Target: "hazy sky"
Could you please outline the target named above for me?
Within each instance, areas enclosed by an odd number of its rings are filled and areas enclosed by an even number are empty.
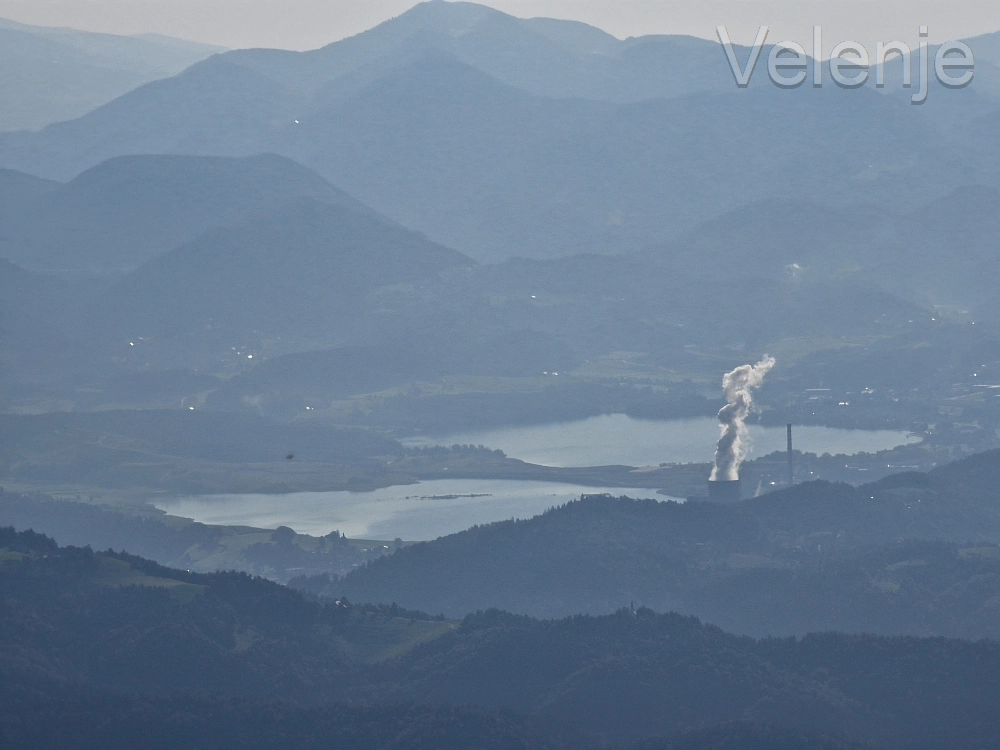
[[[831,43],[852,38],[869,44],[872,40],[915,39],[917,25],[929,25],[933,42],[1000,30],[1000,0],[789,0],[765,2],[752,0],[488,0],[483,3],[521,17],[544,16],[579,19],[621,37],[655,33],[683,33],[714,39],[715,25],[726,24],[735,41],[751,42],[759,25],[768,24],[773,30],[770,40],[790,39],[809,44],[812,24],[822,24]],[[0,16],[23,22],[126,34],[155,32],[234,47],[259,46],[310,49],[362,31],[415,5],[414,0],[0,0]]]

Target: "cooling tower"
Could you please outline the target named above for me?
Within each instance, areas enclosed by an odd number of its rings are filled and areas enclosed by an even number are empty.
[[[740,501],[742,499],[741,484],[740,479],[734,480],[708,480],[708,496],[710,501],[722,503],[731,503]]]

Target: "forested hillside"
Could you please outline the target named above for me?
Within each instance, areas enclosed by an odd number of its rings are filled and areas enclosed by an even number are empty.
[[[807,483],[732,505],[699,502],[675,503],[592,495],[529,520],[501,522],[412,546],[333,582],[323,576],[293,583],[309,590],[364,601],[397,602],[457,616],[490,606],[554,618],[579,612],[608,613],[633,601],[658,609],[691,613],[731,630],[755,635],[805,633],[816,629],[970,637],[1000,637],[996,624],[995,590],[1000,583],[1000,513],[996,492],[1000,455],[993,451],[922,474],[901,474],[861,487],[821,482]]]
[[[271,717],[270,726],[254,739],[253,747],[275,746],[275,726],[284,726],[308,748],[317,734],[342,733],[348,747],[369,737],[390,748],[412,733],[417,748],[431,733],[461,746],[463,732],[484,733],[480,747],[556,747],[560,737],[582,748],[604,740],[617,744],[717,725],[710,734],[667,741],[664,747],[705,746],[710,740],[731,748],[758,748],[768,735],[795,747],[841,747],[830,740],[795,744],[796,734],[853,738],[892,748],[987,747],[1000,741],[1000,723],[992,706],[1000,673],[1000,651],[995,643],[830,634],[780,640],[743,639],[684,616],[626,609],[609,616],[540,621],[491,610],[454,623],[397,608],[310,602],[288,588],[240,574],[197,575],[169,569],[126,555],[60,547],[44,536],[0,531],[0,585],[4,594],[0,620],[0,679],[6,699],[0,721],[4,738],[31,746],[62,746],[78,730],[86,744],[113,740],[113,747],[147,737],[154,726],[186,738],[197,729],[201,748],[218,736],[235,746],[254,723],[240,720],[250,712]],[[371,707],[315,711],[323,705],[359,699]],[[215,733],[202,733],[209,715],[216,716]],[[739,722],[779,728],[770,735]],[[200,717],[178,724],[189,711]]]

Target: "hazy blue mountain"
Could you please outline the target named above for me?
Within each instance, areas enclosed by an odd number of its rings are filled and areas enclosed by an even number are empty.
[[[892,202],[846,208],[825,204],[815,196],[788,199],[766,198],[735,209],[706,222],[679,239],[657,246],[644,254],[651,259],[667,255],[684,262],[685,272],[708,278],[720,268],[751,268],[761,276],[784,277],[806,283],[824,279],[839,279],[876,287],[930,309],[939,309],[971,319],[997,319],[998,307],[995,292],[997,277],[993,272],[999,226],[996,207],[1000,201],[1000,190],[993,186],[968,184],[926,203],[916,195],[895,192]]]
[[[310,212],[300,205],[248,224],[214,230],[194,242],[153,259],[119,281],[94,304],[79,335],[134,366],[206,368],[215,373],[255,370],[231,381],[212,401],[241,408],[244,396],[262,395],[272,404],[364,392],[451,375],[537,376],[546,371],[569,372],[583,359],[597,359],[622,350],[633,352],[651,371],[716,372],[722,367],[715,352],[724,352],[726,362],[744,348],[769,350],[785,340],[824,341],[850,337],[894,336],[915,328],[924,333],[933,313],[858,282],[797,279],[782,267],[754,269],[752,275],[715,278],[716,263],[702,261],[695,247],[668,264],[634,256],[582,256],[548,261],[516,260],[481,266],[397,228],[381,246],[388,225],[331,210],[323,221],[301,218]],[[401,276],[406,264],[381,260],[380,247],[400,258],[441,257],[441,264],[413,268],[410,277]],[[746,315],[746,289],[767,298],[769,303]],[[333,346],[335,350],[285,358],[280,355]],[[360,282],[348,281],[362,268],[371,274]]]
[[[923,119],[951,137],[969,137],[970,131],[969,125],[977,119],[991,114],[1000,102],[1000,55],[996,52],[1000,46],[1000,33],[991,33],[964,40],[972,49],[975,59],[975,74],[971,85],[960,89],[950,89],[940,85],[936,80],[933,61],[939,47],[931,44],[928,52],[930,61],[930,86],[927,100],[912,108],[916,117]],[[885,63],[885,86],[881,88],[874,87],[874,71],[867,86],[903,103],[909,103],[918,89],[917,52],[914,48],[912,60],[913,85],[908,88],[902,86],[902,59],[896,54]],[[991,162],[995,160],[994,148],[971,150],[979,160],[986,156]],[[989,138],[982,138],[980,145],[989,144]]]
[[[383,77],[359,93],[325,105],[317,96],[313,112],[296,127],[292,154],[377,209],[475,257],[546,256],[639,248],[689,229],[723,211],[767,195],[797,197],[814,184],[825,184],[831,205],[852,205],[865,198],[884,201],[880,188],[890,183],[901,201],[934,194],[922,175],[933,166],[938,186],[963,180],[946,146],[931,146],[936,134],[911,116],[902,105],[869,92],[762,91],[651,100],[622,105],[576,100],[541,99],[502,84],[452,59],[429,56]],[[913,162],[911,149],[926,143],[926,161]]]
[[[270,50],[239,50],[223,57],[226,62],[252,68],[291,88],[311,93],[323,90],[325,94],[349,91],[392,69],[406,65],[431,52],[443,53],[503,82],[541,96],[558,98],[575,97],[623,102],[677,96],[695,92],[724,90],[732,85],[732,78],[717,43],[687,36],[652,36],[622,40],[580,22],[542,18],[520,19],[478,4],[424,2],[364,33],[313,51],[299,54]]]
[[[364,210],[301,198],[281,203],[255,217],[229,227],[218,228],[149,261],[122,278],[94,307],[95,318],[111,333],[128,339],[195,336],[218,343],[224,351],[240,346],[251,331],[266,339],[318,344],[335,342],[349,333],[351,322],[364,314],[367,296],[379,287],[414,283],[434,277],[447,268],[473,265],[470,259]]]
[[[66,323],[80,319],[81,308],[101,286],[82,279],[60,277],[28,271],[0,258],[0,374],[0,392],[6,398],[21,385],[29,382],[44,388],[53,383],[65,381],[77,382],[94,375],[98,357],[88,336],[79,336]]]
[[[59,183],[12,170],[0,169],[0,207],[7,208],[14,200],[29,200],[36,197],[57,187]]]
[[[995,65],[1000,65],[1000,32],[995,32],[978,35],[964,40],[972,48],[976,58],[977,68],[981,61],[991,63]]]
[[[8,170],[0,175],[0,191],[17,193],[0,204],[11,209],[0,235],[0,255],[26,267],[47,270],[82,270],[115,271],[133,268],[164,251],[198,236],[209,228],[237,223],[300,196],[365,212],[366,208],[312,171],[282,157],[267,155],[239,159],[216,157],[148,156],[117,157],[89,170],[65,184],[56,186]]]
[[[75,120],[54,124],[36,133],[11,133],[0,136],[0,143],[7,147],[3,165],[66,180],[115,156],[134,154],[160,154],[245,156],[269,152],[267,135],[272,129],[291,122],[301,107],[298,99],[278,84],[251,70],[212,59],[195,65],[174,77],[146,84]]]
[[[384,327],[387,320],[404,329],[431,332],[448,328],[456,319],[488,330],[499,323],[514,329],[532,329],[551,334],[585,357],[599,357],[614,351],[645,352],[659,366],[684,368],[697,367],[698,352],[731,347],[766,349],[785,339],[820,340],[845,334],[883,337],[912,329],[914,319],[922,332],[933,314],[856,280],[827,280],[807,276],[799,278],[779,264],[774,266],[748,259],[738,246],[728,248],[726,258],[708,252],[700,245],[672,247],[657,256],[580,256],[549,260],[514,259],[452,275],[423,289],[403,290],[386,299],[394,308],[377,320]],[[768,303],[748,305],[748,293]],[[719,362],[705,361],[704,366],[719,369]]]
[[[975,76],[973,82],[965,92],[974,92],[978,97],[995,103],[1000,102],[1000,32],[992,32],[969,38],[964,40],[972,50],[975,58]],[[936,54],[938,47],[932,45],[930,54]],[[956,75],[961,71],[956,71],[952,74]],[[932,68],[931,75],[935,74]]]
[[[0,112],[0,131],[35,130],[52,123],[75,118],[149,81],[174,75],[189,66],[223,50],[223,48],[155,35],[131,37],[78,31],[71,29],[33,26],[0,19],[0,99],[5,103]]]
[[[5,242],[11,227],[32,202],[45,193],[57,188],[59,183],[12,170],[0,169],[0,247]]]
[[[889,270],[930,303],[946,309],[968,311],[974,320],[986,318],[996,321],[1000,315],[1000,304],[996,292],[998,280],[995,274],[1000,223],[997,208],[1000,203],[1000,189],[992,184],[963,186],[928,205],[909,212],[898,223],[897,241],[901,249]],[[993,153],[984,157],[992,158],[1000,171],[1000,162]],[[891,241],[887,236],[885,245]]]
[[[766,196],[796,197],[820,184],[832,205],[847,206],[893,198],[917,205],[970,180],[962,143],[949,143],[907,104],[869,90],[844,92],[834,87],[779,92],[767,83],[739,92],[734,85],[664,98],[652,89],[625,102],[567,97],[550,86],[526,91],[516,80],[445,45],[406,43],[411,52],[401,55],[384,51],[390,37],[470,35],[469,48],[488,56],[487,36],[506,49],[507,35],[532,26],[475,6],[430,3],[371,32],[311,53],[258,51],[214,57],[176,77],[145,86],[80,119],[47,128],[41,133],[0,137],[0,165],[63,179],[119,153],[284,154],[306,165],[390,218],[478,259],[635,250],[684,234],[706,220]],[[628,42],[642,58],[639,68],[672,70],[674,55],[684,56],[691,40],[653,39]],[[530,36],[532,45],[546,45],[571,61],[598,36],[581,43],[579,26],[556,34],[557,22],[544,22]],[[716,56],[712,69],[730,75],[716,44],[702,43]],[[525,74],[551,69],[540,61],[527,66]],[[355,46],[364,64],[352,67]]]
[[[481,375],[500,377],[536,377],[545,372],[570,371],[581,363],[570,348],[553,335],[530,330],[491,330],[467,325],[445,324],[439,329],[394,331],[379,342],[320,351],[286,355],[264,360],[255,368],[230,380],[210,397],[208,405],[214,408],[244,409],[248,403],[259,409],[300,413],[304,404],[319,403],[352,395],[376,392],[416,381],[433,382],[443,378]]]

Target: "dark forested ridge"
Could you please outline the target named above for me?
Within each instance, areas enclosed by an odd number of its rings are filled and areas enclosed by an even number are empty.
[[[148,504],[149,490],[141,503],[77,497],[0,493],[0,523],[44,531],[63,543],[123,549],[171,565],[207,572],[233,568],[265,576],[324,597],[399,604],[458,617],[491,606],[542,617],[610,613],[630,602],[695,615],[732,631],[756,636],[798,634],[819,630],[975,638],[998,638],[996,591],[1000,583],[1000,516],[995,492],[1000,465],[994,451],[924,473],[897,474],[861,487],[817,481],[729,506],[694,501],[683,504],[593,495],[528,520],[495,523],[406,548],[398,541],[345,540],[337,532],[318,538],[291,531],[208,525],[163,514]],[[400,452],[399,443],[366,432],[307,429],[309,424],[278,426],[264,420],[193,413],[165,413],[163,421],[146,421],[156,412],[23,418],[34,432],[29,447],[61,457],[67,476],[111,451],[115,460],[102,469],[110,476],[128,476],[134,465],[145,464],[143,478],[153,466],[179,490],[249,491],[322,488],[336,481],[357,489],[413,479],[410,472],[431,471],[435,465],[539,469],[472,446]],[[211,441],[245,427],[243,440],[225,463],[199,460],[198,453],[214,449]],[[51,465],[32,468],[24,454],[14,454],[8,477],[53,470]],[[277,451],[284,472],[261,477],[254,460]],[[73,453],[62,432],[73,435],[92,452]],[[302,459],[286,460],[285,451],[308,446]],[[102,440],[100,426],[113,426],[114,441]],[[160,455],[167,444],[188,459]],[[355,456],[355,463],[338,463],[338,451]],[[22,418],[6,418],[10,435]]]
[[[426,746],[435,735],[441,747],[464,747],[480,732],[479,747],[587,747],[607,740],[615,745],[658,736],[642,748],[760,748],[842,748],[853,738],[887,748],[986,748],[1000,742],[1000,720],[993,709],[1000,678],[1000,651],[995,643],[830,634],[761,641],[734,636],[689,617],[626,609],[609,616],[543,621],[490,610],[455,623],[398,608],[310,602],[292,590],[241,574],[199,575],[168,569],[133,556],[59,547],[45,536],[0,530],[0,685],[5,698],[0,716],[0,736],[26,747],[64,747],[79,732],[77,747],[124,746],[160,732],[196,740],[195,747],[276,747],[284,736],[302,747],[370,741],[377,747]],[[363,701],[351,709],[330,704]]]
[[[595,743],[567,742],[537,729],[533,721],[465,707],[413,705],[356,707],[340,704],[305,707],[282,703],[237,699],[124,697],[116,693],[78,694],[57,698],[0,690],[4,703],[0,741],[7,746],[35,750],[130,750],[134,748],[173,750],[180,747],[196,750],[331,750],[461,750],[472,747],[488,750],[565,750],[585,748]],[[813,746],[800,739],[789,750],[813,750]],[[733,750],[757,750],[760,745],[736,744]],[[743,735],[726,736],[728,741],[744,742]],[[847,745],[830,745],[831,750]]]
[[[815,481],[728,506],[702,502],[675,503],[592,495],[529,520],[496,523],[416,545],[355,571],[339,582],[316,580],[296,584],[362,601],[393,601],[458,616],[490,606],[547,617],[584,612],[607,613],[634,600],[657,609],[688,612],[732,630],[758,635],[802,633],[819,629],[999,638],[995,593],[1000,582],[1000,503],[997,493],[1000,453],[990,452],[925,473],[901,474],[861,487]]]

